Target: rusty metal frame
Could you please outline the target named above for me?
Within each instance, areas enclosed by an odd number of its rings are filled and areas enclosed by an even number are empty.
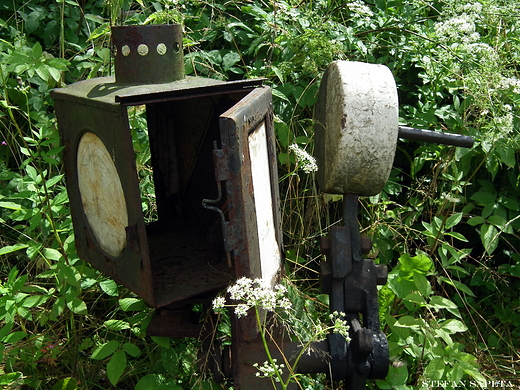
[[[275,147],[275,141],[271,95],[271,89],[265,86],[253,90],[237,104],[221,115],[220,123],[221,131],[221,147],[215,151],[216,180],[225,182],[227,199],[228,203],[226,217],[226,238],[233,254],[233,260],[237,278],[243,276],[255,278],[261,277],[260,264],[260,253],[256,222],[256,209],[251,171],[251,163],[248,146],[248,136],[263,122],[266,128],[266,138],[269,162],[272,197],[274,226],[279,247],[282,254],[282,235],[279,192],[278,187],[277,157]],[[280,270],[282,264],[280,258]]]
[[[128,286],[134,286],[133,290],[147,302],[153,304],[150,261],[147,248],[145,227],[142,213],[138,179],[131,136],[129,130],[126,108],[111,104],[91,105],[86,101],[80,102],[72,100],[59,99],[60,95],[54,94],[55,104],[64,151],[65,172],[75,234],[75,241],[78,254],[82,259],[86,259],[99,270],[113,277],[119,282]],[[100,138],[111,155],[119,176],[126,201],[127,210],[133,210],[128,213],[129,225],[127,229],[127,245],[121,255],[115,258],[102,250],[98,245],[83,209],[76,170],[78,145],[81,137],[85,132],[92,132]],[[125,280],[118,276],[124,275]]]
[[[225,184],[227,203],[225,217],[225,237],[227,249],[231,251],[236,277],[262,278],[261,265],[256,213],[265,211],[256,209],[251,168],[251,158],[249,153],[248,138],[261,124],[265,124],[272,202],[272,208],[275,233],[280,252],[283,253],[279,190],[272,105],[270,88],[265,86],[253,90],[237,104],[221,115],[220,123],[221,131],[221,145],[215,152],[216,179]],[[241,319],[233,318],[233,332],[232,355],[234,388],[238,390],[266,389],[270,386],[269,382],[257,377],[252,362],[263,362],[263,348],[254,318],[250,316]],[[279,262],[278,279],[283,271],[281,255]]]
[[[199,267],[203,266],[207,273],[201,282],[209,285],[196,287],[191,292],[181,288],[176,281],[171,292],[164,294],[155,286],[156,280],[162,280],[162,289],[172,284],[154,264],[158,262],[152,255],[150,245],[157,245],[157,241],[150,235],[143,219],[135,159],[128,119],[127,106],[146,104],[150,111],[154,105],[161,104],[168,106],[169,102],[194,99],[226,100],[221,113],[262,83],[262,79],[240,81],[228,83],[215,80],[190,77],[164,84],[140,85],[119,85],[112,76],[82,81],[52,92],[62,141],[65,146],[64,152],[65,168],[78,255],[136,293],[152,306],[157,307],[169,306],[174,294],[180,295],[174,300],[179,301],[187,299],[190,293],[202,292],[224,287],[233,277],[233,272],[220,264],[192,264],[191,269],[186,261],[182,261],[173,272],[174,276],[184,271],[187,284],[193,278],[192,274],[201,275]],[[95,134],[101,139],[111,156],[121,181],[129,217],[129,226],[127,230],[127,245],[123,252],[116,258],[103,251],[97,243],[83,209],[76,170],[78,145],[82,134],[88,131]],[[209,161],[212,161],[210,149]]]

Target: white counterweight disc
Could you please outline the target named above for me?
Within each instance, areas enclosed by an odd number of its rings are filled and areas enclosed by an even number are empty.
[[[380,65],[346,61],[337,61],[330,64],[325,73],[321,84],[316,111],[315,143],[318,167],[317,180],[322,192],[343,194],[350,193],[362,196],[371,196],[380,192],[387,182],[393,163],[398,136],[398,101],[396,85],[391,72],[386,66]]]

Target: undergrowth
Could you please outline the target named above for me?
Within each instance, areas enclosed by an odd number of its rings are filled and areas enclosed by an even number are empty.
[[[145,337],[151,312],[139,299],[77,257],[64,180],[60,145],[49,90],[83,79],[111,74],[110,24],[183,23],[186,74],[228,80],[265,77],[273,92],[287,276],[298,289],[292,292],[296,317],[327,318],[327,296],[319,292],[319,238],[340,221],[339,197],[320,193],[313,176],[295,154],[293,145],[313,155],[313,111],[321,77],[328,63],[340,59],[385,64],[392,70],[399,89],[401,123],[414,127],[449,131],[476,137],[472,149],[400,141],[389,183],[380,195],[362,199],[361,230],[375,241],[371,256],[391,269],[388,284],[380,290],[381,320],[390,343],[392,361],[388,378],[369,384],[374,389],[415,389],[439,387],[485,388],[485,381],[498,381],[518,387],[520,336],[519,172],[518,168],[520,80],[519,4],[503,0],[461,1],[340,0],[291,1],[234,0],[225,2],[194,0],[164,1],[36,1],[0,3],[0,300],[0,350],[2,354],[0,384],[5,388],[77,389],[81,388],[158,389],[218,388],[214,381],[203,380],[195,367],[197,341]],[[153,220],[155,209],[150,157],[141,111],[130,113],[146,218]],[[332,386],[325,376],[309,379],[308,389],[323,389]]]

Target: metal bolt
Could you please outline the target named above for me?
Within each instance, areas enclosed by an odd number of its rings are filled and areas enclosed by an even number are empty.
[[[331,246],[330,244],[330,240],[328,236],[324,236],[320,238],[320,252],[326,256],[330,256],[330,250]]]
[[[376,272],[376,281],[378,285],[385,285],[387,282],[388,273],[388,269],[386,265],[377,265],[375,266]]]
[[[371,237],[366,236],[362,235],[364,236],[361,236],[361,246],[362,254],[367,255],[369,254],[372,249],[372,242],[370,238]]]

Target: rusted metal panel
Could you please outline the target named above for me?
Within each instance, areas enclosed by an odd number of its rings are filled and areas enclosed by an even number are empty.
[[[243,276],[254,278],[262,278],[260,244],[258,236],[257,213],[271,213],[273,222],[272,228],[280,254],[277,264],[278,277],[281,272],[282,264],[281,256],[282,250],[282,237],[279,194],[278,189],[277,161],[276,157],[271,96],[270,87],[256,88],[237,104],[221,115],[220,123],[221,129],[221,149],[227,153],[227,169],[229,178],[226,182],[227,197],[229,205],[226,216],[229,221],[241,221],[240,225],[236,223],[233,234],[238,236],[231,240],[237,242],[233,252],[234,265],[237,278]],[[257,210],[251,165],[251,158],[249,145],[250,141],[249,135],[260,127],[265,126],[265,139],[271,191],[271,210]]]
[[[224,179],[227,199],[226,219],[230,221],[226,239],[230,242],[234,268],[236,277],[263,278],[270,283],[277,282],[282,272],[282,237],[276,156],[270,87],[261,87],[253,90],[243,99],[229,110],[222,114],[220,119],[221,135],[221,151],[215,152],[221,159],[218,165],[217,177]],[[266,389],[270,383],[256,376],[256,369],[251,368],[253,362],[262,362],[263,348],[253,315],[240,319],[234,318],[232,330],[233,334],[232,354],[234,387],[241,390],[250,389]],[[263,172],[252,166],[256,163],[264,165],[267,171]],[[270,186],[269,191],[259,191],[259,185]],[[259,236],[259,231],[272,237],[266,240]],[[272,248],[262,248],[262,245],[274,245],[276,250]],[[264,258],[269,255],[278,257],[273,260]],[[260,213],[268,214],[269,218],[259,217]],[[266,196],[271,198],[259,200],[260,196]],[[268,225],[258,229],[261,222]]]
[[[110,275],[137,293],[150,304],[154,305],[151,277],[151,272],[144,221],[141,209],[141,201],[131,137],[128,128],[126,108],[121,107],[119,111],[80,104],[76,102],[58,99],[55,104],[62,141],[65,146],[64,155],[66,177],[75,234],[75,238],[78,255],[91,263],[100,270]],[[83,199],[80,189],[80,180],[88,180],[78,174],[78,164],[87,164],[90,156],[80,156],[83,161],[78,161],[78,149],[84,134],[93,134],[104,146],[109,154],[119,178],[128,216],[128,225],[126,229],[126,243],[120,254],[109,253],[100,245],[99,232],[97,236],[85,211],[85,203],[89,200]],[[104,205],[103,209],[105,216],[101,215],[99,223],[104,224],[110,229],[112,217],[108,211],[112,205]],[[92,159],[97,158],[97,152],[92,152]],[[92,168],[97,165],[92,160]],[[91,169],[87,165],[85,169]]]
[[[140,25],[138,26],[115,26],[111,28],[113,45],[115,54],[115,66],[117,82],[121,84],[146,84],[165,83],[184,78],[184,62],[182,46],[182,25]]]

